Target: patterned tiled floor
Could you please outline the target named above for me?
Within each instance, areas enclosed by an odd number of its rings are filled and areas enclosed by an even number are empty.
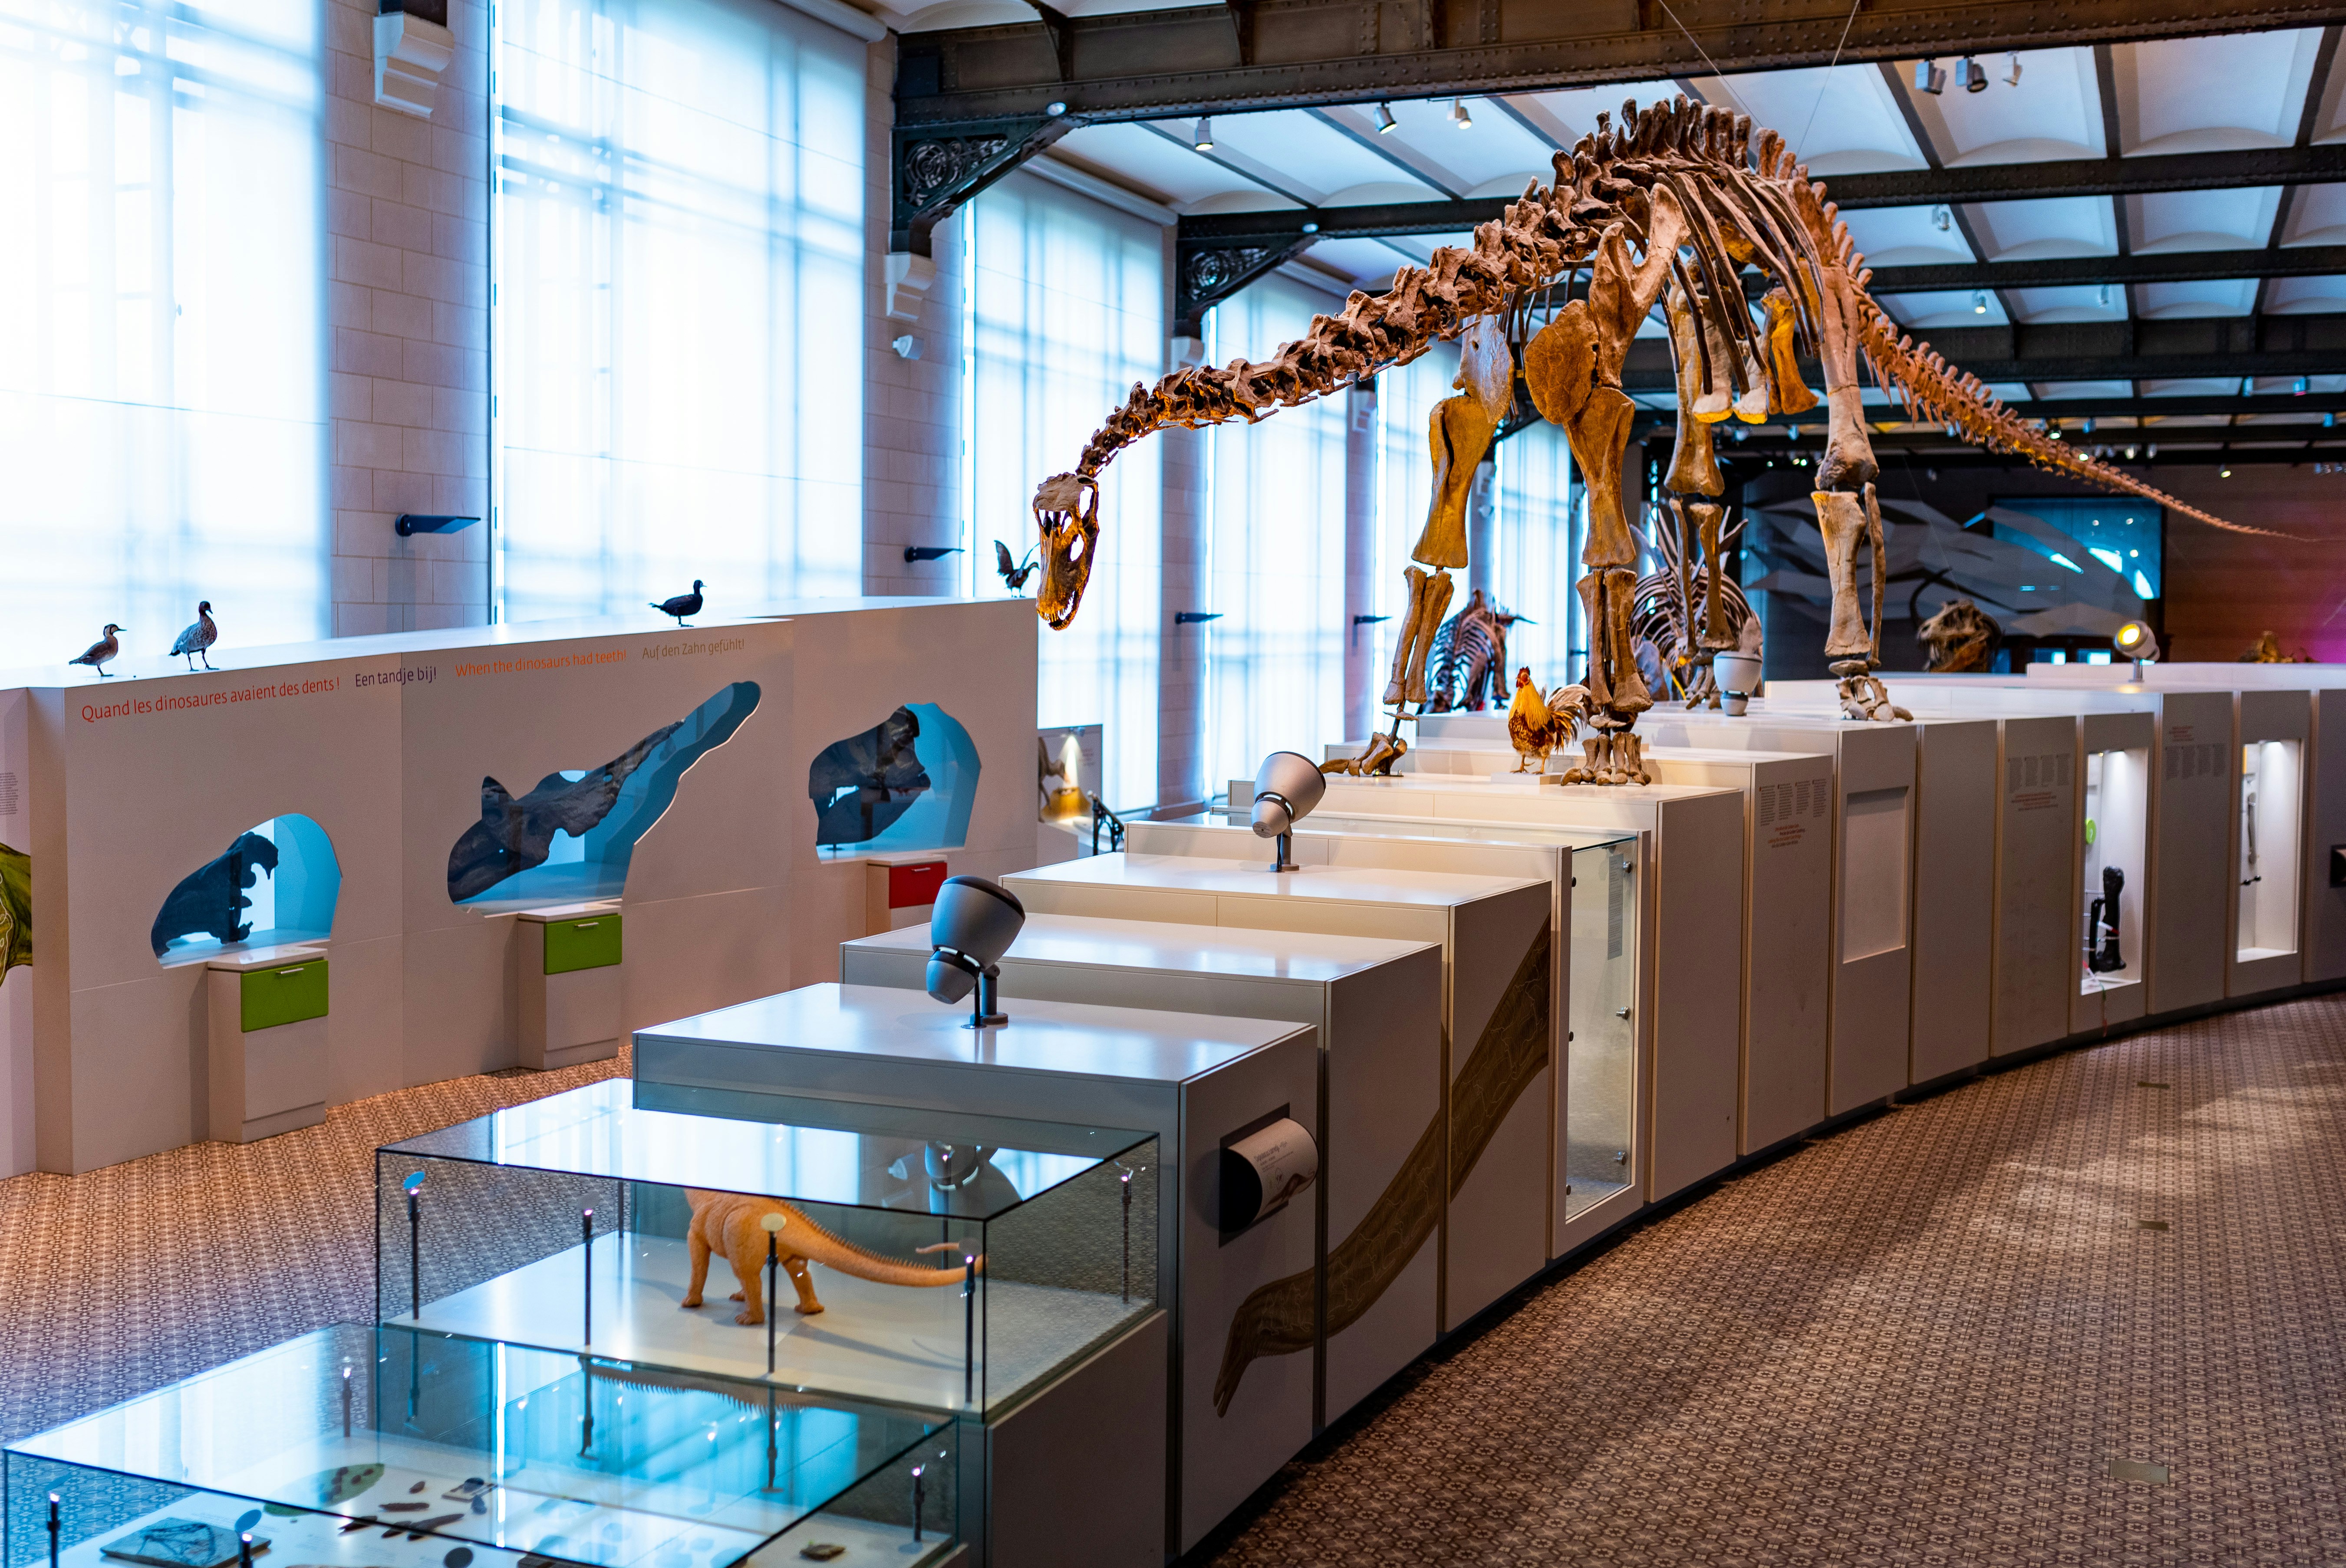
[[[1997,1075],[1827,1138],[1653,1225],[1538,1291],[1480,1338],[1413,1373],[1302,1460],[1209,1556],[1219,1564],[1547,1563],[2346,1563],[2346,997],[2308,1001],[2181,1026]],[[206,1145],[71,1179],[36,1175],[0,1184],[0,1434],[18,1435],[325,1322],[364,1319],[372,1305],[371,1152],[378,1144],[615,1072],[610,1064],[560,1074],[468,1079],[344,1106],[326,1125],[241,1149]],[[2167,1468],[2164,1484],[2112,1478],[2113,1460]]]

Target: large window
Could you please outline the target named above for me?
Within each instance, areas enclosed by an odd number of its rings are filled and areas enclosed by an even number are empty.
[[[1206,626],[1206,778],[1209,791],[1229,778],[1251,778],[1270,750],[1297,750],[1318,760],[1322,744],[1342,739],[1347,399],[1341,393],[1282,410],[1258,424],[1226,423],[1209,433],[1207,607],[1223,617]],[[1213,311],[1209,325],[1207,361],[1269,361],[1281,344],[1305,336],[1313,314],[1341,309],[1341,300],[1291,280],[1275,275],[1256,283]]]
[[[1163,229],[1022,172],[1004,180],[966,207],[965,397],[972,532],[966,538],[978,593],[1005,592],[991,569],[994,540],[1023,556],[1035,535],[1029,503],[1040,479],[1073,469],[1088,438],[1136,382],[1153,382],[1163,371],[1165,349]],[[1097,558],[1076,623],[1062,633],[1037,625],[1040,646],[1040,725],[1104,724],[1104,793],[1119,811],[1156,801],[1161,597],[1159,440],[1127,446],[1101,475]]]
[[[496,17],[492,336],[495,589],[502,619],[630,611],[706,579],[711,607],[733,610],[786,596],[861,592],[864,45],[772,0],[498,0]]]
[[[62,659],[95,640],[106,621],[123,624],[128,652],[159,655],[205,597],[234,642],[258,645],[327,635],[329,543],[325,520],[319,6],[301,0],[0,0],[0,665]]]
[[[1564,430],[1537,420],[1498,443],[1494,555],[1488,575],[1500,605],[1521,617],[1508,633],[1508,669],[1502,673],[1502,693],[1511,689],[1515,667],[1528,667],[1544,691],[1583,676],[1588,638],[1576,589],[1586,514],[1572,483],[1573,468]]]

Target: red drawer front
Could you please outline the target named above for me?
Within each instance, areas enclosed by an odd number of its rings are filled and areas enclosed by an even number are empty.
[[[936,861],[892,865],[889,869],[888,905],[892,910],[933,904],[948,873],[946,861]]]

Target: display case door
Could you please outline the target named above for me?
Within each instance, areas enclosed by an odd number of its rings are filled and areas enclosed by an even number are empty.
[[[2310,697],[2305,691],[2250,691],[2239,694],[2232,821],[2232,916],[2226,995],[2237,998],[2292,987],[2303,977],[2300,925],[2306,821],[2306,741],[2310,729]]]
[[[2153,745],[2157,721],[2148,714],[2088,714],[2081,720],[2081,779],[2074,839],[2077,876],[2071,896],[2073,929],[2069,1032],[2076,1034],[2141,1018],[2147,1005],[2147,868]]]
[[[2163,1013],[2220,1001],[2225,994],[2229,949],[2232,777],[2238,766],[2233,738],[2233,695],[2223,691],[2168,692],[2160,698],[2157,777],[2153,780],[2150,926],[2150,1013]]]
[[[2075,972],[2072,908],[2075,870],[2072,843],[2077,809],[2078,720],[2073,716],[2004,719],[2002,728],[1999,827],[1996,855],[1995,959],[1991,1051],[2002,1056],[2053,1043],[2068,1033],[2069,996]]]

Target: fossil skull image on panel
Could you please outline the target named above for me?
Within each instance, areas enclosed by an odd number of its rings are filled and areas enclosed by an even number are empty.
[[[1051,627],[1065,628],[1077,613],[1100,531],[1097,476],[1120,450],[1160,429],[1256,421],[1418,359],[1442,342],[1458,344],[1456,393],[1435,407],[1428,433],[1434,491],[1405,575],[1408,596],[1385,698],[1395,718],[1382,754],[1400,754],[1399,723],[1428,700],[1425,662],[1453,596],[1451,571],[1466,564],[1465,502],[1474,468],[1523,404],[1562,429],[1586,486],[1588,520],[1577,592],[1587,618],[1590,754],[1604,779],[1642,779],[1629,730],[1658,695],[1639,663],[1639,545],[1623,505],[1622,472],[1634,407],[1621,382],[1627,348],[1649,312],[1662,311],[1676,367],[1677,444],[1663,488],[1687,594],[1703,567],[1704,612],[1668,650],[1648,641],[1648,665],[1698,667],[1734,643],[1731,613],[1709,614],[1722,515],[1709,426],[1826,410],[1827,444],[1814,469],[1812,501],[1827,546],[1831,606],[1825,650],[1847,714],[1882,720],[1901,718],[1878,677],[1884,540],[1859,378],[1864,369],[1916,419],[1944,425],[1967,442],[2237,533],[2287,536],[2225,522],[2096,460],[2012,412],[1982,383],[1902,331],[1866,290],[1870,274],[1825,191],[1776,135],[1739,114],[1679,98],[1624,111],[1554,158],[1554,184],[1534,182],[1466,247],[1443,247],[1378,296],[1358,291],[1266,361],[1187,367],[1132,392],[1086,443],[1073,471],[1043,480],[1033,499],[1044,572],[1037,609]],[[1810,361],[1823,382],[1821,398],[1802,379]],[[1765,285],[1756,303],[1744,284],[1750,273]]]

